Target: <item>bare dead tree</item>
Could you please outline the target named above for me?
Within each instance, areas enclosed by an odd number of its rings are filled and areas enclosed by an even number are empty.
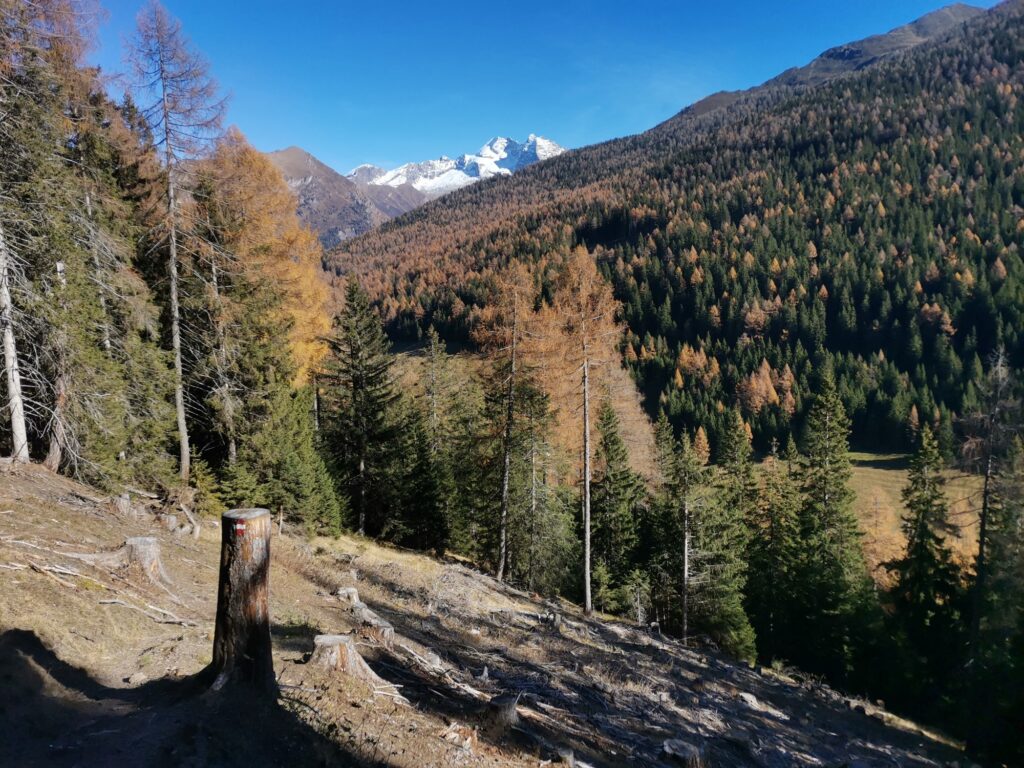
[[[12,274],[15,268],[13,256],[4,233],[3,223],[0,221],[0,323],[2,330],[5,370],[12,435],[12,458],[17,462],[24,463],[29,461],[29,450],[25,414],[25,410],[14,325],[14,312],[11,288]]]
[[[179,206],[180,184],[186,164],[197,157],[220,131],[226,102],[218,97],[218,87],[209,74],[207,62],[192,49],[178,22],[154,0],[138,15],[136,36],[131,48],[131,59],[137,78],[137,89],[150,99],[142,111],[151,128],[158,147],[162,149],[165,167],[166,212],[161,225],[168,248],[168,265],[171,341],[175,372],[175,405],[179,438],[180,477],[183,483],[188,483],[190,468],[190,450],[184,396],[179,288],[179,241],[183,224]]]

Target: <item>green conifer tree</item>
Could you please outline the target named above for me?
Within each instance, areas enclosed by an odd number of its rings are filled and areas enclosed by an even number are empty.
[[[755,513],[751,520],[751,539],[749,549],[749,569],[746,596],[746,607],[757,636],[759,656],[767,660],[785,658],[791,641],[790,630],[793,612],[792,597],[796,589],[794,574],[799,552],[799,513],[801,501],[799,490],[794,478],[778,455],[777,444],[773,442],[772,451],[763,468]]]
[[[379,318],[370,306],[369,297],[353,277],[346,287],[345,307],[336,319],[334,331],[329,341],[331,356],[321,380],[330,387],[326,404],[330,421],[327,444],[356,522],[356,531],[361,534],[380,532],[388,521],[389,493],[395,492],[384,480],[393,469],[394,447],[391,442],[397,435],[394,407],[399,397],[392,378],[389,345]]]
[[[871,586],[861,548],[861,533],[852,507],[853,493],[849,485],[851,474],[848,453],[849,422],[830,370],[826,369],[817,395],[810,409],[805,430],[805,461],[801,469],[804,501],[800,514],[801,553],[798,561],[797,592],[798,608],[793,627],[798,643],[793,646],[794,660],[809,670],[825,674],[836,683],[848,682],[867,603],[871,598]]]
[[[632,556],[637,542],[637,515],[644,496],[643,479],[630,467],[628,450],[621,435],[618,417],[610,403],[606,401],[601,408],[598,421],[597,478],[594,484],[592,514],[592,533],[595,559],[604,562],[613,587],[621,585],[631,569]]]
[[[906,548],[901,558],[886,565],[896,577],[892,592],[896,621],[913,656],[907,680],[917,696],[916,705],[939,714],[950,702],[942,702],[937,683],[962,662],[959,656],[964,638],[959,614],[960,576],[945,538],[954,533],[944,489],[943,463],[938,443],[927,423],[920,429],[918,450],[912,458],[907,484],[901,493],[906,512],[902,519],[902,529],[906,539]]]

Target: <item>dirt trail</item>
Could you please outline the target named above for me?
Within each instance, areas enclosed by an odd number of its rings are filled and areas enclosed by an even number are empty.
[[[206,521],[199,541],[161,529],[152,517],[120,514],[97,492],[35,467],[0,469],[0,747],[1,765],[265,765],[514,766],[573,759],[577,765],[681,765],[674,753],[695,752],[713,766],[946,766],[965,759],[955,747],[865,702],[852,701],[814,683],[735,665],[712,652],[690,649],[624,625],[583,618],[573,606],[529,596],[464,567],[354,539],[308,541],[276,534],[272,543],[271,606],[275,664],[282,695],[270,703],[208,694],[198,675],[210,661],[220,534],[214,521]],[[167,589],[127,570],[92,563],[77,556],[117,549],[128,536],[157,536],[171,585]],[[357,632],[359,650],[381,679],[376,687],[307,662],[315,635]],[[488,701],[505,693],[517,701],[518,726],[502,727],[491,717]],[[380,629],[365,625],[365,609],[394,627],[394,640],[385,648]]]

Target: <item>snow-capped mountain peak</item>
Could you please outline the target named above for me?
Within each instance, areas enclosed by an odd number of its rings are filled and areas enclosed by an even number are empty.
[[[477,181],[499,175],[509,175],[533,163],[551,158],[566,151],[556,143],[531,133],[524,143],[505,137],[495,137],[482,146],[476,154],[465,154],[455,160],[444,155],[435,160],[405,164],[389,171],[370,165],[362,165],[354,169],[347,177],[359,184],[398,187],[409,185],[430,198],[434,198]]]

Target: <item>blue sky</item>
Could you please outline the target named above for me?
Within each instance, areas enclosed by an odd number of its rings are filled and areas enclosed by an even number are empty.
[[[511,4],[425,0],[410,2],[267,0],[165,0],[230,97],[229,117],[260,150],[299,145],[342,172],[366,161],[390,168],[403,162],[473,151],[496,134],[521,139],[533,131],[571,148],[643,131],[711,92],[753,86],[789,67],[803,64],[829,47],[890,29],[949,3],[942,0],[636,0],[625,2],[552,0]],[[101,0],[108,13],[91,59],[109,73],[124,71],[122,42],[131,34],[142,0]]]

